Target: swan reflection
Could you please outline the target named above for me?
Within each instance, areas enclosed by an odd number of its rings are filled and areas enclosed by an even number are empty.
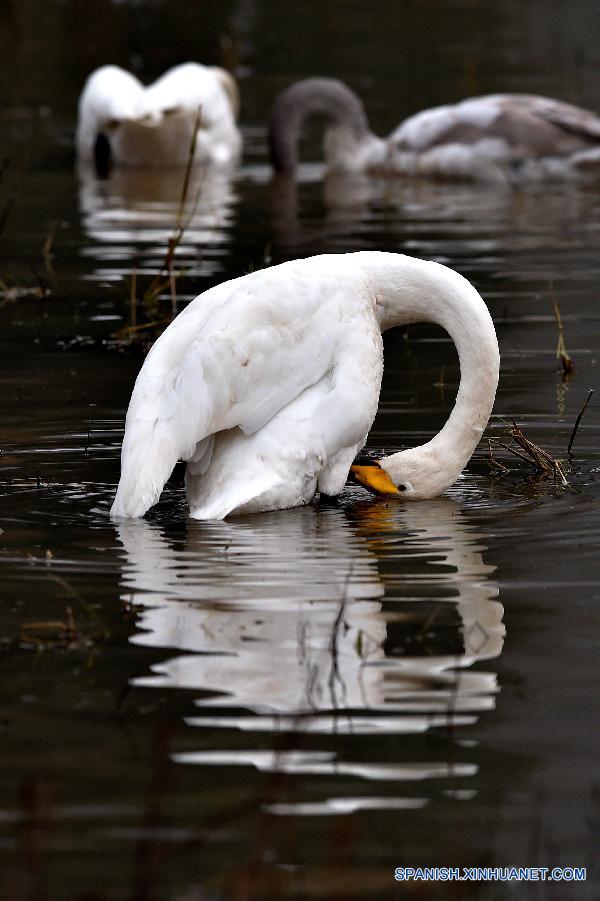
[[[362,502],[346,510],[319,510],[314,507],[224,522],[189,523],[184,543],[170,543],[158,527],[142,520],[126,522],[117,526],[126,554],[122,576],[123,600],[138,607],[138,631],[131,639],[134,644],[178,650],[164,662],[154,665],[151,674],[134,680],[136,685],[201,690],[205,696],[196,702],[202,714],[186,721],[196,727],[264,732],[352,735],[416,735],[434,727],[471,725],[479,713],[494,707],[497,684],[494,672],[466,670],[476,662],[500,655],[505,631],[492,566],[484,563],[478,537],[460,506],[447,498],[410,505]],[[207,750],[176,755],[178,762],[225,765],[251,764],[263,771],[353,776],[371,780],[418,780],[475,774],[477,765],[466,762],[345,761],[330,751],[264,751],[250,747],[244,750]],[[332,800],[322,812],[357,809],[357,799]]]
[[[82,252],[98,262],[98,268],[90,277],[95,280],[114,280],[130,275],[134,267],[153,274],[162,271],[168,244],[179,224],[179,210],[184,184],[185,173],[184,169],[114,168],[106,178],[99,178],[91,166],[81,165],[79,169],[79,196],[83,228],[91,244]],[[211,275],[223,271],[219,260],[226,252],[228,236],[233,224],[237,197],[232,181],[234,169],[207,165],[192,166],[185,195],[186,199],[181,221],[184,226],[183,236],[176,250],[178,262],[189,274]]]
[[[537,252],[572,247],[578,231],[594,219],[597,203],[594,192],[563,185],[515,187],[511,185],[460,184],[376,177],[363,173],[323,172],[322,166],[302,165],[298,181],[286,173],[273,176],[270,186],[272,228],[277,244],[286,250],[316,245],[324,252],[323,242],[334,250],[338,243],[346,250],[364,249],[369,238],[381,247],[381,235],[389,234],[392,223],[394,243],[405,252],[457,262],[464,252],[469,260],[474,252],[482,258],[477,265],[498,264],[498,256],[515,252]],[[319,214],[312,217],[306,206],[310,203],[318,205]],[[530,263],[540,265],[535,256]],[[523,269],[523,259],[515,263]]]

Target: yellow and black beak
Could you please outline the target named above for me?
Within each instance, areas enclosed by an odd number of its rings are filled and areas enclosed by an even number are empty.
[[[394,484],[385,470],[375,461],[367,465],[351,465],[349,476],[350,481],[356,482],[364,487],[372,493],[379,496],[398,496],[404,488],[399,488]]]

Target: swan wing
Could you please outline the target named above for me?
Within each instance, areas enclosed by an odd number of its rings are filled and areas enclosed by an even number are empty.
[[[444,145],[472,145],[484,140],[492,139],[505,145],[507,155],[550,156],[560,155],[584,149],[600,140],[600,118],[594,114],[569,104],[533,95],[499,94],[472,98],[453,105],[442,106],[421,112],[403,122],[390,137],[391,144],[400,149],[422,152]]]
[[[230,163],[241,150],[241,137],[236,124],[236,105],[237,87],[234,77],[222,69],[189,62],[172,68],[146,90],[145,102],[149,112],[162,115],[161,123],[166,128],[175,122],[178,116],[187,118],[190,134],[199,112],[199,127],[196,137],[196,158],[208,159],[216,163]],[[186,156],[189,148],[189,140],[184,143],[183,151]]]
[[[186,487],[191,516],[200,519],[221,519],[232,513],[246,513],[294,507],[311,501],[317,489],[330,495],[338,495],[345,485],[350,467],[358,451],[364,444],[377,410],[383,366],[383,352],[381,334],[376,322],[365,318],[361,327],[350,335],[335,363],[316,383],[306,388],[283,407],[258,430],[248,433],[237,427],[211,436],[211,445],[201,442],[186,471]]]
[[[210,108],[216,106],[232,106],[222,75],[217,74],[216,67],[210,67],[197,63],[188,62],[172,68],[145,89],[146,99],[149,109],[166,110],[170,112],[173,106],[178,106],[191,110],[195,113],[199,106]],[[229,77],[235,86],[233,77]]]
[[[598,143],[600,139],[600,117],[595,113],[581,108],[571,104],[546,98],[535,97],[531,99],[535,102],[536,113],[538,117],[552,124],[563,131],[580,137],[589,142]]]
[[[122,452],[122,474],[112,511],[113,516],[139,517],[156,501],[178,458],[207,467],[209,436],[233,430],[243,436],[259,435],[279,413],[290,407],[280,425],[278,435],[292,428],[292,403],[308,389],[321,383],[322,391],[311,402],[324,404],[317,423],[332,426],[321,439],[327,459],[364,438],[376,411],[382,363],[381,339],[374,312],[375,300],[359,267],[343,255],[324,256],[315,259],[296,261],[251,274],[209,290],[192,302],[174,321],[153,346],[136,381],[127,416]],[[300,465],[295,449],[300,447],[300,457],[312,439],[306,432],[287,436],[288,468]],[[276,432],[266,430],[252,451],[263,450],[260,441],[270,443]],[[361,366],[359,353],[365,353],[366,366]],[[367,374],[353,377],[353,368]],[[363,406],[367,413],[355,414]]]

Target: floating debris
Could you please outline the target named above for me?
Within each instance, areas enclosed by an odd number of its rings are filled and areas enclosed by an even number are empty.
[[[71,607],[67,607],[67,614],[66,621],[46,621],[23,623],[21,627],[21,644],[32,646],[39,650],[58,647],[67,648],[78,641],[78,631],[74,619]]]
[[[514,444],[507,444],[497,438],[488,438],[491,462],[495,467],[506,469],[493,458],[490,442],[494,442],[535,469],[538,474],[547,477],[552,477],[555,483],[559,482],[563,486],[567,486],[568,482],[560,461],[556,459],[541,447],[528,439],[514,419],[508,433]]]
[[[65,619],[36,621],[22,623],[20,629],[20,647],[27,650],[45,651],[49,650],[68,651],[95,651],[98,644],[109,637],[109,631],[95,608],[84,600],[73,587],[61,576],[49,574],[46,578],[56,584],[62,592],[72,599],[73,605],[79,607],[79,625],[73,612],[73,606],[67,603],[65,607]],[[53,551],[47,550],[44,559],[46,565],[51,566],[54,559]]]
[[[0,277],[0,307],[10,303],[14,303],[17,301],[27,297],[34,297],[40,299],[47,297],[49,293],[47,286],[41,283],[37,286],[9,285]]]

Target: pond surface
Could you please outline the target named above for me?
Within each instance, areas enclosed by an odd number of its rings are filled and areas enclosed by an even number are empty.
[[[493,454],[509,471],[490,466],[485,441],[446,498],[413,504],[376,502],[359,488],[349,488],[340,504],[204,524],[187,520],[180,471],[176,471],[159,505],[144,521],[115,525],[107,518],[119,472],[119,452],[128,397],[153,329],[125,330],[164,317],[216,282],[293,257],[361,249],[398,250],[451,265],[474,282],[494,315],[502,353],[500,388],[488,434],[503,439],[513,416],[531,439],[564,461],[574,421],[597,377],[600,354],[600,190],[567,185],[513,189],[323,177],[316,132],[309,132],[298,186],[271,178],[265,150],[265,121],[273,94],[296,77],[319,73],[342,77],[361,93],[375,129],[384,134],[408,113],[431,104],[495,90],[537,91],[600,109],[597,3],[441,3],[307,4],[253,0],[217,3],[32,2],[6,4],[0,15],[4,83],[0,113],[7,166],[0,184],[0,210],[17,194],[0,235],[1,650],[3,666],[0,789],[0,895],[7,899],[122,899],[371,898],[596,899],[599,895],[598,655],[600,648],[600,414],[593,398],[577,433],[564,487],[537,476],[500,446]],[[176,253],[175,301],[160,272],[179,207],[182,174],[114,173],[104,182],[75,167],[71,149],[77,94],[89,69],[108,60],[131,66],[147,79],[186,57],[215,62],[232,49],[219,35],[235,36],[243,104],[244,164],[231,174],[196,173],[187,229]],[[368,446],[391,449],[422,442],[443,425],[460,375],[451,339],[434,327],[414,326],[386,335],[386,369],[380,409]],[[394,883],[396,866],[586,866],[586,883]],[[555,298],[576,372],[566,381],[557,370]],[[139,300],[148,289],[159,298],[151,311]]]

